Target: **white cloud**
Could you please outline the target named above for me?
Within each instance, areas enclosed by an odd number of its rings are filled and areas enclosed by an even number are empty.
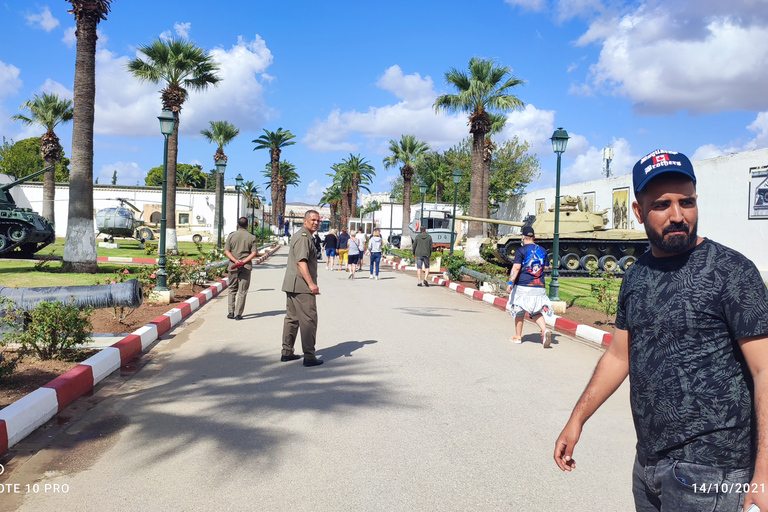
[[[321,184],[319,180],[314,180],[307,185],[306,190],[303,196],[298,199],[299,202],[304,202],[310,204],[318,204],[326,189],[332,185],[332,183]]]
[[[138,182],[143,185],[147,172],[143,170],[134,162],[125,162],[120,161],[103,165],[97,174],[100,185],[107,185],[111,184],[114,171],[117,171],[117,185],[134,185]]]
[[[191,28],[191,22],[182,23],[178,22],[174,24],[174,30],[178,36],[186,39],[189,38],[189,32]]]
[[[573,135],[568,144],[567,153],[576,153],[577,155],[572,164],[564,168],[562,172],[562,180],[564,185],[599,179],[604,176],[603,171],[604,163],[602,157],[602,147],[589,146],[585,137],[578,135]],[[629,142],[623,138],[612,140],[612,146],[614,150],[614,158],[611,163],[612,175],[620,175],[629,173],[640,156],[632,154]],[[575,141],[577,146],[572,147]]]
[[[75,46],[77,41],[76,34],[76,26],[72,26],[64,29],[64,36],[62,40],[69,49]]]
[[[23,84],[22,80],[19,78],[20,74],[20,69],[10,64],[6,64],[0,60],[0,98],[12,95],[17,93]]]
[[[518,110],[507,114],[507,120],[501,135],[506,139],[510,139],[516,135],[520,141],[528,141],[531,145],[531,151],[539,153],[550,152],[551,148],[550,138],[554,131],[554,127],[555,111],[539,110],[532,104],[528,104],[522,110]]]
[[[60,24],[59,20],[53,17],[48,6],[47,6],[38,14],[29,14],[25,15],[28,25],[43,29],[47,32],[49,32],[55,28]]]
[[[743,151],[754,150],[768,147],[768,110],[757,114],[756,118],[746,129],[756,133],[755,138],[750,140],[743,144],[733,142],[723,145],[707,144],[700,147],[696,150],[691,158],[694,161],[717,157],[731,154]]]
[[[169,30],[168,30],[161,32],[161,34],[159,36],[160,39],[166,41],[171,39],[173,35],[171,31]]]
[[[226,119],[245,132],[259,129],[272,112],[263,99],[263,87],[258,77],[272,62],[272,54],[258,34],[250,43],[241,38],[228,50],[219,47],[210,51],[212,57],[220,66],[219,75],[222,79],[218,86],[202,92],[192,91],[181,112],[180,130],[183,135],[199,135],[199,130],[211,120]],[[95,130],[97,134],[132,136],[152,136],[157,134],[157,116],[161,109],[159,90],[165,86],[138,82],[125,68],[129,58],[101,49],[97,54],[97,85]]]
[[[428,76],[423,78],[417,73],[405,76],[399,66],[395,65],[386,70],[383,76],[377,81],[377,86],[392,93],[402,101],[395,104],[369,108],[366,112],[333,110],[325,120],[316,120],[303,140],[310,149],[318,151],[357,151],[363,143],[359,140],[349,140],[354,136],[362,137],[367,140],[370,149],[379,154],[385,153],[388,139],[399,139],[404,134],[413,134],[419,139],[427,141],[433,149],[451,146],[469,135],[466,116],[462,114],[435,114],[432,105],[437,96],[432,79]]]
[[[44,83],[39,89],[39,93],[45,93],[54,94],[58,95],[60,99],[66,99],[73,100],[73,91],[68,89],[63,85],[49,78],[44,82]]]
[[[576,42],[580,45],[599,43],[602,47],[599,59],[591,68],[587,81],[590,86],[604,92],[630,98],[637,112],[647,114],[671,113],[684,110],[694,113],[720,112],[734,110],[760,110],[768,107],[768,68],[764,65],[768,60],[768,21],[765,14],[758,15],[758,10],[748,3],[729,3],[727,10],[715,2],[691,3],[679,1],[670,1],[653,5],[645,4],[619,18],[604,17],[594,21],[587,32]],[[580,87],[572,87],[573,92],[584,92]]]

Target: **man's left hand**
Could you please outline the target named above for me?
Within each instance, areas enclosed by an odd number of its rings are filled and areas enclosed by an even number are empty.
[[[755,474],[750,484],[749,492],[745,495],[744,510],[746,510],[753,504],[757,505],[761,511],[768,511],[768,494],[766,494],[766,490],[768,490],[768,475],[756,473]]]

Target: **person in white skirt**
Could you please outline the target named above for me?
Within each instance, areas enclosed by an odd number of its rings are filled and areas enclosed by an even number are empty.
[[[544,348],[549,348],[551,344],[551,331],[547,329],[543,314],[549,314],[552,310],[552,305],[546,293],[544,272],[547,268],[547,254],[545,249],[535,244],[535,231],[529,226],[522,228],[522,247],[516,251],[513,267],[510,273],[507,291],[510,296],[510,313],[515,319],[515,335],[509,339],[514,343],[522,343],[522,335],[525,312],[534,320],[541,330],[541,337]]]

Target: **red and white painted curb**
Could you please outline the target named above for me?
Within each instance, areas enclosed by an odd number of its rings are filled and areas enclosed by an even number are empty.
[[[575,322],[554,314],[550,316],[544,315],[546,324],[560,332],[606,347],[610,344],[613,335],[602,330]],[[473,289],[454,282],[449,281],[433,275],[431,281],[439,286],[443,286],[476,300],[485,302],[497,308],[508,312],[510,308],[507,299]],[[416,270],[416,268],[388,260],[384,260],[397,270]]]
[[[89,391],[99,382],[148,348],[151,344],[224,290],[228,285],[228,277],[213,285],[115,343],[38,389],[18,400],[0,411],[0,456],[9,449],[81,396]],[[257,264],[262,263],[280,249],[277,245],[255,260]]]

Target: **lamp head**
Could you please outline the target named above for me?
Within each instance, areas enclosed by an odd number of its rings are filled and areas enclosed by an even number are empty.
[[[160,124],[161,133],[166,136],[172,134],[174,129],[175,121],[174,113],[170,110],[164,109],[158,117]]]
[[[422,179],[419,183],[419,187],[421,194],[425,194],[427,190],[427,186]]]
[[[566,150],[568,139],[570,138],[565,130],[560,126],[553,134],[551,139],[554,152],[558,154],[563,154]]]
[[[242,174],[238,174],[235,180],[236,184],[236,186],[239,190],[243,185],[243,181],[244,183],[243,177],[240,175]]]
[[[224,158],[219,158],[221,159],[217,160],[215,165],[216,167],[217,173],[220,175],[224,175],[226,168],[226,159]]]
[[[459,184],[461,182],[462,178],[462,171],[459,169],[455,169],[452,174],[452,179],[455,184]]]

